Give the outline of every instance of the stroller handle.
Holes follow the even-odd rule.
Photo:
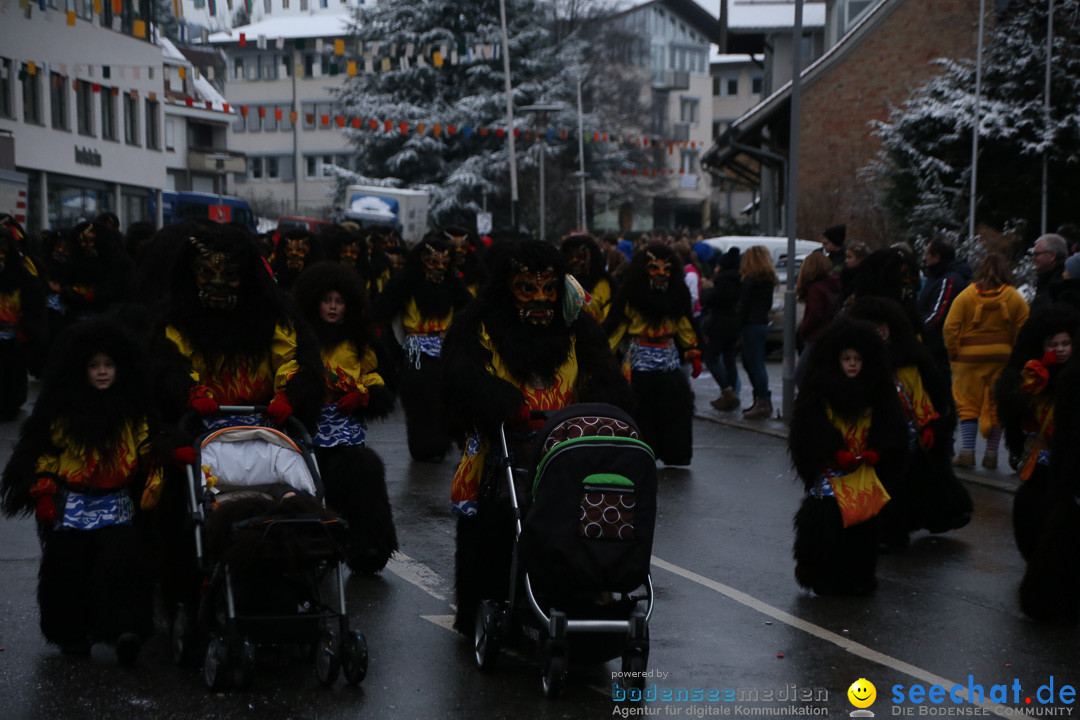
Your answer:
[[[281,426],[289,436],[297,440],[306,447],[311,447],[313,443],[309,433],[303,423],[294,415],[290,415]],[[243,415],[258,414],[267,415],[268,405],[221,405],[217,412],[207,417],[227,415]],[[202,418],[202,414],[190,409],[181,420],[181,425],[185,424],[190,420]]]

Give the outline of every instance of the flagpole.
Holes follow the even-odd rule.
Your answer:
[[[503,60],[507,114],[507,130],[511,195],[511,227],[516,231],[517,227],[516,218],[517,214],[518,192],[515,139],[514,130],[514,113],[507,23],[506,6],[506,0],[500,0],[500,10],[502,34]]]

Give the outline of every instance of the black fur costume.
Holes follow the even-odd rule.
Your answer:
[[[462,226],[450,226],[441,227],[437,235],[451,246],[451,266],[468,289],[471,295],[475,296],[487,280],[487,270],[478,251],[480,246],[480,240],[476,233]]]
[[[381,569],[398,546],[387,489],[384,465],[378,454],[364,444],[357,445],[341,444],[326,448],[317,444],[315,452],[325,489],[327,503],[348,522],[348,565],[356,572],[374,572]],[[324,262],[310,266],[298,278],[292,291],[301,312],[315,330],[325,357],[343,343],[349,343],[360,358],[370,347],[381,363],[385,360],[381,345],[367,311],[366,295],[361,278],[351,267],[337,262]],[[384,385],[368,385],[368,402],[354,411],[355,419],[382,418],[389,413],[394,403],[393,393]],[[327,323],[320,315],[320,302],[331,290],[340,293],[345,303],[345,313],[341,323]],[[326,401],[332,404],[340,399],[341,392],[328,386]]]
[[[380,325],[400,324],[404,335],[401,339],[405,353],[396,385],[399,389],[402,406],[405,413],[408,446],[411,457],[416,460],[440,462],[449,450],[452,439],[441,392],[444,375],[443,357],[422,351],[419,342],[436,341],[445,333],[449,316],[458,314],[472,298],[460,277],[450,267],[450,245],[433,234],[419,243],[409,252],[404,270],[394,277],[375,301],[375,318]],[[434,272],[424,264],[439,263],[439,269]]]
[[[634,254],[603,326],[610,338],[625,332],[622,340],[657,342],[663,343],[674,337],[681,359],[700,358],[691,316],[692,308],[691,296],[685,282],[682,264],[672,249],[661,243],[653,243]],[[629,374],[636,405],[635,418],[646,442],[652,447],[658,459],[668,465],[681,466],[690,464],[692,457],[692,428],[693,400],[689,382],[679,367],[665,369],[643,370],[632,368]],[[670,275],[665,287],[654,290],[647,268],[654,257],[668,264]],[[634,327],[639,320],[645,321],[641,334],[636,333]]]
[[[188,234],[175,258],[168,301],[152,339],[156,399],[165,420],[177,424],[184,416],[189,441],[204,430],[200,420],[188,413],[191,391],[197,385],[191,376],[193,358],[184,355],[166,335],[166,329],[172,327],[190,344],[193,353],[212,367],[199,381],[206,386],[234,373],[241,364],[256,365],[269,357],[279,327],[296,331],[296,360],[300,368],[284,386],[284,394],[296,417],[309,428],[313,428],[323,403],[324,383],[317,342],[293,304],[275,284],[252,237],[244,230],[231,225],[184,223]],[[179,600],[195,605],[201,576],[196,566],[193,535],[187,517],[186,478],[177,470],[167,479],[161,502],[155,511],[154,524],[160,536],[162,561],[161,592],[170,613]],[[217,308],[204,305],[194,271],[196,256],[205,249],[228,258],[228,268],[223,274],[237,283],[228,289],[235,294],[235,305]],[[239,388],[229,396],[216,398],[224,404],[267,405],[275,398],[272,388],[253,397]]]
[[[913,368],[921,379],[924,390],[938,416],[917,430],[908,459],[907,470],[900,487],[886,487],[893,497],[878,516],[884,549],[898,549],[908,546],[908,532],[925,528],[934,534],[962,527],[970,521],[973,505],[970,495],[956,476],[952,467],[950,441],[957,425],[957,417],[950,387],[946,383],[929,352],[917,338],[903,309],[897,302],[887,298],[866,296],[857,300],[850,308],[849,317],[888,327],[887,345],[891,364],[894,374],[904,368]],[[909,411],[909,423],[917,419]]]
[[[144,375],[145,357],[137,342],[121,325],[111,318],[97,318],[72,326],[58,338],[34,410],[25,423],[2,479],[2,508],[5,516],[34,515],[36,502],[30,491],[37,479],[36,465],[41,455],[59,453],[51,438],[56,422],[69,449],[93,449],[103,458],[115,452],[114,443],[126,425],[148,422],[151,411]],[[71,653],[86,654],[93,642],[115,643],[123,633],[133,633],[144,641],[153,631],[153,572],[138,510],[151,454],[147,445],[138,453],[141,460],[118,491],[129,495],[135,507],[134,524],[114,524],[94,529],[57,529],[53,523],[38,522],[38,533],[43,547],[39,573],[38,600],[42,633],[48,641]],[[116,378],[110,387],[99,391],[88,380],[88,362],[98,353],[105,353],[116,365]],[[56,516],[64,514],[64,475],[57,475]]]
[[[560,250],[568,265],[568,269],[593,299],[586,308],[599,322],[603,322],[610,310],[615,283],[605,268],[605,259],[599,245],[592,236],[579,234],[566,237],[561,243]]]
[[[883,485],[897,488],[903,476],[907,446],[907,425],[897,398],[885,345],[871,324],[843,319],[834,323],[813,345],[804,384],[794,406],[789,434],[789,450],[795,470],[808,492],[794,518],[794,542],[795,576],[799,585],[821,595],[865,595],[877,588],[875,575],[878,537],[877,517],[844,528],[837,499],[814,492],[825,470],[841,471],[835,454],[849,448],[845,437],[828,418],[827,408],[845,422],[853,423],[867,411],[871,412],[871,423],[865,446],[879,454],[875,468]],[[854,378],[847,378],[839,367],[843,349],[856,349],[862,357],[862,371]]]
[[[1051,364],[1045,368],[1048,374],[1045,386],[1039,393],[1031,394],[1023,392],[1025,364],[1035,360],[1041,368],[1045,341],[1059,333],[1068,333],[1075,346],[1080,337],[1080,319],[1072,306],[1057,304],[1032,314],[1019,332],[1010,357],[994,388],[998,415],[1012,464],[1014,458],[1018,469],[1024,455],[1029,433],[1038,433],[1040,424],[1034,411],[1034,405],[1039,402],[1051,402],[1055,412],[1050,431],[1056,437],[1058,430],[1054,427],[1059,404],[1055,400],[1059,376],[1069,367],[1077,364],[1075,358],[1064,364]],[[1017,547],[1025,559],[1030,559],[1044,530],[1051,507],[1051,466],[1035,464],[1029,477],[1021,483],[1015,495],[1013,509],[1013,526]]]
[[[42,278],[37,275],[37,266],[25,254],[25,236],[21,227],[10,216],[0,215],[0,421],[9,421],[16,417],[28,394],[28,371],[36,368],[47,334]]]
[[[1044,527],[1028,560],[1026,571],[1019,592],[1021,608],[1028,616],[1040,621],[1076,623],[1080,609],[1080,443],[1076,442],[1080,434],[1080,364],[1073,358],[1057,380],[1056,401],[1054,407],[1055,432],[1051,444],[1050,486]]]
[[[461,427],[470,429],[482,438],[495,438],[502,422],[519,416],[527,401],[519,387],[526,381],[534,387],[547,386],[570,357],[572,342],[579,372],[574,393],[576,402],[604,402],[628,409],[632,402],[630,390],[619,370],[600,326],[583,311],[569,323],[563,319],[565,265],[556,247],[538,240],[496,245],[487,253],[491,277],[475,301],[453,319],[444,348],[447,405]],[[476,607],[482,598],[505,598],[509,585],[513,528],[507,506],[498,501],[498,485],[503,477],[494,461],[489,464],[480,483],[477,514],[458,517],[455,562],[456,614],[454,627],[467,636],[473,635]],[[558,291],[554,317],[548,325],[533,325],[522,320],[510,283],[521,267],[537,273],[551,268],[557,280]],[[492,355],[483,345],[482,333],[486,333],[510,375],[519,381],[516,385],[489,372]]]
[[[71,253],[62,276],[50,279],[59,284],[59,297],[66,309],[66,318],[69,323],[89,318],[107,311],[127,299],[134,272],[134,263],[123,248],[123,239],[119,232],[104,222],[97,220],[79,224],[69,232],[67,246]]]
[[[281,234],[276,244],[271,264],[275,279],[282,290],[289,291],[302,271],[307,267],[323,259],[321,238],[306,230],[294,229]]]
[[[325,259],[331,262],[340,262],[357,273],[361,279],[366,293],[371,294],[373,281],[373,272],[371,266],[370,250],[364,237],[358,228],[354,230],[347,226],[336,224],[325,228],[320,232],[319,236]]]
[[[919,270],[918,261],[912,252],[902,247],[889,247],[873,252],[856,267],[852,275],[852,293],[855,298],[871,296],[889,298],[900,303],[914,331],[918,334],[922,329],[922,320],[917,307],[917,298],[919,287]]]

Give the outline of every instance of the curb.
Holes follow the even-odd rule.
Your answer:
[[[721,417],[705,414],[695,408],[693,417],[697,419],[734,428],[748,431],[784,440],[788,438],[788,430],[760,424],[756,421],[748,421],[736,418]],[[958,478],[968,483],[1004,493],[1015,494],[1018,484],[1014,477],[1013,482],[989,477],[961,469],[953,469]],[[783,424],[782,420],[768,422]]]

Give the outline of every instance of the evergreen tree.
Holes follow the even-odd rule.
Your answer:
[[[484,205],[495,214],[495,227],[510,227],[508,140],[495,132],[506,127],[506,103],[499,1],[495,0],[418,0],[408,3],[387,2],[357,9],[349,41],[361,56],[370,53],[377,64],[390,57],[390,71],[361,72],[345,81],[335,100],[335,113],[364,120],[362,129],[345,129],[356,149],[352,166],[338,170],[338,201],[349,183],[423,187],[433,194],[429,216],[433,224],[458,223],[471,225]],[[579,184],[568,176],[578,169],[576,81],[592,72],[588,34],[597,16],[584,14],[580,3],[551,0],[506,0],[515,116],[519,194],[517,225],[535,231],[539,224],[535,199],[540,151],[546,146],[546,225],[552,235],[580,225],[576,211]],[[585,168],[597,178],[593,191],[632,198],[625,185],[610,181],[621,169],[639,161],[628,148],[617,143],[589,143]],[[519,108],[540,104],[560,104],[563,109],[548,114],[546,128],[539,128],[539,118]],[[610,132],[602,115],[586,106],[585,133]],[[478,45],[498,48],[493,57],[465,59]],[[447,56],[441,69],[434,66],[434,51],[457,53],[457,65]],[[547,138],[544,143],[529,134],[537,130]],[[381,122],[376,131],[367,124],[371,118]],[[408,123],[408,133],[399,132],[399,123]],[[425,133],[416,132],[418,123],[425,124]],[[393,120],[391,132],[381,124]],[[559,129],[572,130],[564,139]]]
[[[1080,1],[1055,0],[1051,73],[1051,108],[1048,120],[1044,111],[1044,84],[1046,61],[1047,4],[1046,0],[1013,0],[990,35],[984,55],[980,120],[976,220],[1000,230],[1017,229],[1032,241],[1040,229],[1043,150],[1049,157],[1048,226],[1052,229],[1074,217],[1075,198],[1080,190]],[[968,226],[975,69],[972,61],[939,61],[945,72],[921,86],[903,106],[892,111],[887,122],[876,124],[884,147],[874,171],[886,182],[885,203],[909,239],[927,238],[942,230],[965,238]]]

